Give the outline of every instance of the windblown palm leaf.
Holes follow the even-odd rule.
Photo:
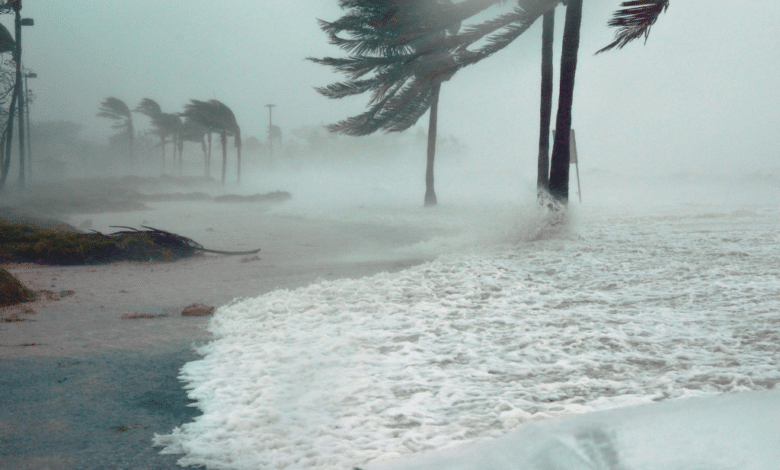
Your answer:
[[[149,98],[144,98],[139,104],[136,108],[135,111],[143,114],[152,119],[162,114],[161,106],[155,101]]]
[[[101,102],[100,112],[96,115],[99,117],[104,117],[116,121],[112,128],[126,128],[132,121],[131,111],[123,101],[114,97],[109,97]]]
[[[597,54],[610,50],[616,47],[621,48],[633,40],[644,37],[646,41],[649,36],[650,30],[662,13],[668,9],[669,5],[669,0],[634,0],[623,2],[620,9],[613,14],[613,18],[608,23],[609,26],[618,28],[615,35],[615,40],[611,43],[597,52]]]

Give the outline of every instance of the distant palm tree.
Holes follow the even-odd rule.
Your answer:
[[[131,112],[128,106],[120,99],[113,97],[109,97],[101,102],[100,112],[96,115],[99,117],[104,117],[115,121],[111,128],[120,129],[120,131],[117,135],[113,136],[111,140],[115,142],[124,142],[128,143],[130,158],[134,157],[133,156],[134,130]]]
[[[162,169],[165,173],[166,165],[166,155],[165,148],[169,138],[174,147],[173,151],[174,167],[176,163],[176,155],[178,135],[182,126],[182,120],[178,115],[169,113],[163,113],[159,104],[155,101],[145,97],[139,104],[134,112],[139,112],[150,118],[155,134],[159,135],[161,140],[162,156]]]
[[[238,180],[240,183],[241,171],[241,149],[242,145],[240,128],[233,113],[227,105],[215,99],[210,100],[206,102],[192,99],[186,106],[183,115],[186,119],[198,122],[206,129],[209,134],[208,138],[209,146],[208,152],[207,177],[210,169],[211,132],[220,134],[223,153],[222,170],[222,175],[221,182],[225,184],[227,152],[227,138],[233,135],[237,152],[237,164]]]

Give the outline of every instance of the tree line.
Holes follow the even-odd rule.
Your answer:
[[[234,145],[237,151],[237,181],[241,180],[241,152],[242,146],[241,131],[234,114],[228,106],[215,99],[204,101],[192,99],[184,107],[183,113],[165,113],[157,102],[149,98],[144,98],[133,111],[123,101],[115,97],[108,97],[102,101],[97,116],[113,120],[113,128],[118,129],[118,133],[110,138],[112,142],[125,145],[131,159],[134,151],[134,129],[132,112],[140,113],[151,119],[152,134],[159,135],[162,161],[162,171],[166,172],[166,147],[168,143],[172,144],[173,166],[181,177],[183,147],[185,142],[200,143],[204,157],[204,177],[210,177],[212,145],[212,134],[219,135],[222,148],[222,162],[221,183],[225,184],[227,161],[227,145],[229,136],[234,138]]]

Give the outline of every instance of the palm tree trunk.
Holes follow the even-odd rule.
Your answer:
[[[134,160],[134,128],[132,120],[132,116],[128,117],[128,122],[127,127],[128,125],[129,139],[129,151],[130,161]]]
[[[573,102],[573,97],[582,11],[582,0],[569,0],[566,10],[566,15],[562,45],[561,71],[558,108],[556,120],[556,132],[553,149],[549,185],[551,194],[565,205],[568,201],[569,172],[570,160],[569,137],[572,119],[571,114]]]
[[[210,131],[208,134],[208,152],[207,152],[205,160],[206,160],[205,165],[205,177],[208,178],[210,177],[210,166],[212,146],[212,134]]]
[[[424,206],[429,207],[437,205],[437,199],[434,188],[434,163],[436,147],[437,129],[438,107],[439,96],[441,84],[435,84],[433,90],[434,98],[430,108],[428,135],[427,156],[426,175],[425,179],[426,185],[426,191],[424,201]]]
[[[223,152],[222,168],[221,181],[223,185],[225,184],[226,170],[226,159],[227,139],[227,135],[224,133],[221,134],[222,154]]]
[[[204,165],[207,161],[208,156],[207,152],[207,148],[205,140],[202,136],[201,139],[201,145],[202,151],[204,154]]]
[[[542,197],[544,192],[549,191],[549,165],[550,129],[553,86],[553,49],[554,29],[555,9],[553,8],[544,14],[543,19],[542,47],[541,84],[540,123],[537,187],[538,197]]]
[[[237,153],[237,180],[240,185],[241,177],[241,146],[237,146],[239,147],[236,147]]]
[[[166,149],[166,143],[165,139],[162,135],[161,137],[162,167],[162,173],[164,174],[166,170],[166,152],[165,147]]]
[[[182,177],[183,157],[183,148],[184,142],[183,138],[179,137],[177,142],[178,146],[178,155],[179,153],[178,159],[179,169],[178,174],[179,172],[179,177]]]

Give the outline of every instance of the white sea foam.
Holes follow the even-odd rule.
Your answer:
[[[505,434],[528,421],[654,401],[772,388],[780,381],[780,241],[777,206],[686,207],[640,213],[593,211],[576,217],[573,231],[552,237],[534,217],[534,210],[522,210],[520,222],[510,206],[487,218],[485,211],[465,211],[457,231],[441,218],[443,230],[458,233],[425,242],[445,253],[434,261],[399,273],[318,283],[292,291],[277,291],[220,308],[210,323],[215,340],[200,349],[203,359],[184,365],[181,376],[204,415],[154,440],[167,453],[185,453],[179,464],[204,464],[213,469],[341,468]],[[430,215],[412,212],[390,214],[383,223],[405,224]],[[377,221],[376,213],[357,209],[331,216]],[[468,229],[481,219],[489,228]]]

